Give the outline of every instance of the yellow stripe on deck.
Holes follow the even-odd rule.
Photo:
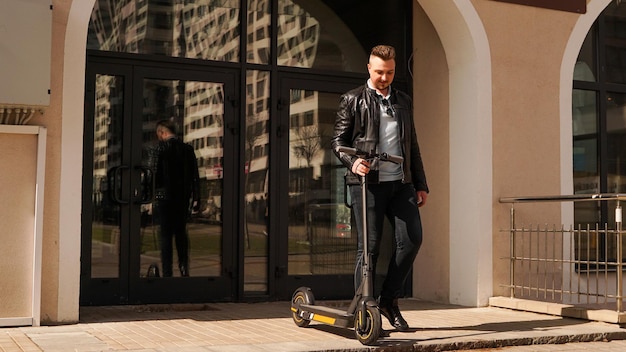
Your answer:
[[[314,314],[312,318],[312,320],[327,324],[334,325],[336,320],[335,318],[324,316],[318,314]]]

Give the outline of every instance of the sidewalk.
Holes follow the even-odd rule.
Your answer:
[[[0,328],[0,352],[27,351],[79,351],[189,352],[306,351],[441,351],[476,349],[483,351],[504,346],[519,346],[496,350],[501,351],[578,351],[585,347],[597,351],[626,351],[626,330],[618,325],[490,307],[472,308],[406,299],[400,302],[403,314],[412,329],[407,332],[394,331],[385,319],[382,324],[386,332],[375,347],[362,346],[355,338],[352,329],[341,329],[313,322],[306,328],[298,328],[292,321],[289,302],[243,303],[214,303],[202,305],[166,305],[107,307],[82,307],[79,324],[59,326]],[[322,302],[328,305],[337,305],[345,302]]]

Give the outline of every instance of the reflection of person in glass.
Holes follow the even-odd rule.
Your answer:
[[[156,152],[155,173],[155,194],[157,209],[161,227],[160,236],[162,271],[164,277],[172,277],[173,253],[172,243],[175,239],[179,267],[181,276],[189,276],[189,240],[186,225],[191,203],[193,211],[197,212],[200,204],[199,187],[199,174],[195,155],[193,147],[182,142],[176,135],[176,126],[171,120],[162,120],[156,123],[156,133],[159,141]]]

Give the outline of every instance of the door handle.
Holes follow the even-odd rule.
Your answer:
[[[128,204],[130,201],[122,199],[122,195],[121,180],[123,170],[127,170],[130,168],[127,166],[117,166],[110,169],[107,174],[107,182],[110,195],[113,201],[119,204]]]
[[[140,172],[140,190],[135,189],[134,195],[140,197],[134,202],[137,204],[148,204],[153,202],[154,198],[154,182],[155,182],[152,169],[146,167],[138,166],[134,168]]]

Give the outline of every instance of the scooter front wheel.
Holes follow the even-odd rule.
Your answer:
[[[382,325],[380,312],[377,307],[367,305],[362,309],[358,308],[356,314],[354,322],[354,327],[356,338],[364,345],[372,345],[377,341],[380,335]]]
[[[292,318],[295,324],[299,327],[304,327],[309,326],[310,320],[305,318],[306,313],[301,310],[300,307],[301,304],[313,305],[315,302],[314,297],[312,292],[309,288],[305,287],[299,287],[294,293],[292,297],[291,309],[292,311]]]

